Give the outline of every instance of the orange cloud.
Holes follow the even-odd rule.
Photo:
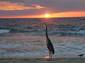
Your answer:
[[[32,9],[41,9],[46,7],[44,7],[39,5],[31,6],[27,6],[21,3],[17,3],[7,2],[0,2],[0,10],[19,10]]]

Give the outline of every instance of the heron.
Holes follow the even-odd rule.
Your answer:
[[[46,42],[49,54],[49,58],[52,59],[55,52],[54,49],[54,47],[49,37],[48,36],[48,29],[46,23],[45,25],[46,29],[45,27],[46,35]]]

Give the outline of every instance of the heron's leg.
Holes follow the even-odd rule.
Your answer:
[[[49,58],[52,59],[52,55],[53,55],[49,50]]]

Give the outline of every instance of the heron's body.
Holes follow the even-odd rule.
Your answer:
[[[50,39],[48,37],[46,40],[47,44],[47,47],[50,53],[51,52],[53,55],[54,53],[54,49],[53,44],[52,44]]]
[[[48,36],[47,24],[46,27],[46,39],[47,47],[49,51],[49,58],[52,58],[52,56],[54,53],[54,48],[52,43]]]

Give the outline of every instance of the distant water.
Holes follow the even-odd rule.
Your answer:
[[[44,57],[48,55],[48,51],[46,47],[45,34],[45,29],[43,25],[42,26],[43,22],[41,19],[0,19],[0,58],[9,58],[11,57],[16,58],[14,57],[21,58],[39,58]],[[85,33],[85,28],[84,26],[85,22],[85,18],[71,18],[65,19],[67,18],[58,19],[54,18],[56,19],[49,19],[52,20],[47,23],[48,24],[48,28],[49,36],[53,44],[55,49],[55,53],[54,57],[61,58],[81,58],[77,55],[81,54],[85,54],[85,36],[83,35],[85,35],[84,31]],[[85,55],[83,56],[84,58],[85,56]]]

